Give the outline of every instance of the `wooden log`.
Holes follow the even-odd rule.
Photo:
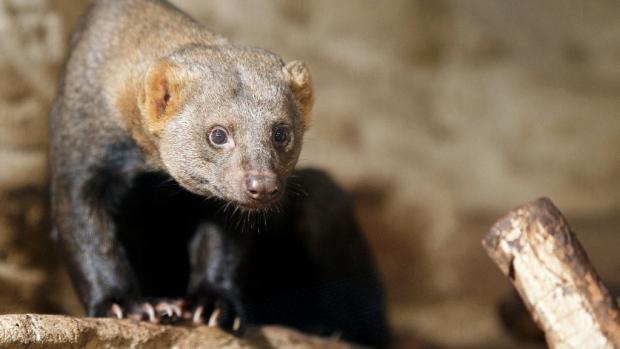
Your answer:
[[[355,349],[360,347],[339,340],[319,337],[303,334],[294,330],[276,326],[250,327],[244,337],[238,338],[216,327],[200,326],[173,326],[152,324],[144,321],[120,320],[108,318],[80,318],[57,315],[22,314],[18,315],[0,315],[0,349],[63,349],[102,348],[167,349],[171,348],[186,349],[208,349],[212,348],[235,349],[285,348],[290,349]]]
[[[514,285],[536,322],[544,332],[549,348],[561,349],[620,348],[620,318],[617,303],[603,284],[589,260],[583,248],[560,212],[549,199],[543,198],[515,209],[497,222],[483,240],[483,245],[491,258]]]

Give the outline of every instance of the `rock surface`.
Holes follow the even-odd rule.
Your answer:
[[[53,315],[22,314],[24,315],[0,315],[0,348],[23,349],[72,349],[93,348],[104,349],[121,348],[144,349],[205,349],[209,348],[238,349],[349,349],[361,348],[341,341],[308,336],[289,329],[273,326],[267,326],[260,328],[250,328],[243,338],[237,338],[215,327],[199,326],[195,327],[167,326],[127,320],[83,318]]]

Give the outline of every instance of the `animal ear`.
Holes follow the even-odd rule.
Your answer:
[[[304,128],[308,129],[310,122],[310,115],[314,102],[314,93],[310,73],[306,65],[301,61],[296,60],[290,62],[283,67],[284,73],[290,84],[290,86],[299,106],[304,118]]]
[[[180,70],[174,63],[167,60],[161,60],[156,63],[148,70],[144,79],[144,84],[139,95],[139,105],[143,118],[148,130],[155,134],[159,133],[163,130],[167,123],[178,111],[181,105],[181,92],[184,82],[180,74]]]

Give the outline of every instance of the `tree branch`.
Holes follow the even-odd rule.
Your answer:
[[[483,244],[492,260],[497,264],[503,273],[509,277],[535,320],[544,332],[550,348],[572,348],[576,349],[595,348],[620,348],[620,318],[616,302],[602,282],[589,261],[586,253],[560,212],[549,199],[543,198],[515,209],[495,224],[483,240]]]
[[[108,319],[78,318],[56,315],[22,314],[24,315],[0,315],[0,348],[25,349],[61,348],[65,349],[78,348],[147,348],[151,349],[168,348],[223,348],[248,349],[269,348],[316,349],[320,348],[335,349],[354,349],[358,347],[333,339],[328,339],[301,334],[293,330],[275,326],[266,326],[258,328],[249,328],[244,338],[238,338],[215,327],[201,326],[173,326],[157,325],[141,321]]]

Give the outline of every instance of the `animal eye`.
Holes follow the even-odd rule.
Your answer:
[[[279,145],[284,146],[288,144],[289,140],[289,127],[285,125],[279,125],[274,128],[273,133],[273,138],[275,143]]]
[[[223,128],[218,126],[212,129],[209,135],[209,139],[212,144],[218,146],[226,144],[228,141],[228,135],[227,131]]]

